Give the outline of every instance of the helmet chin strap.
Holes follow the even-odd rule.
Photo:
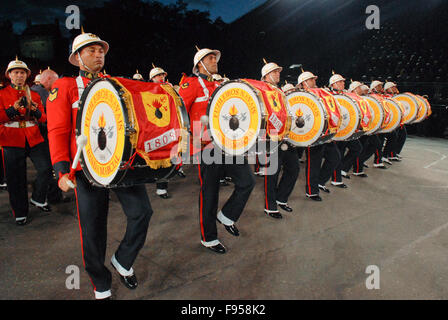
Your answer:
[[[200,63],[208,74],[211,76],[213,75],[211,74],[201,60]]]
[[[272,84],[276,85],[276,84],[273,78],[272,79],[272,74],[269,74],[269,78],[271,79]]]
[[[86,66],[81,57],[79,51],[77,53],[82,66],[88,71],[92,73],[97,73],[93,71],[88,67]]]

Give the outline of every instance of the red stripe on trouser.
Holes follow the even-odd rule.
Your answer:
[[[79,212],[78,197],[76,188],[74,189],[75,193],[77,210],[78,221],[80,233],[81,247],[82,253],[82,257],[84,268],[86,268],[84,257],[83,241],[82,230],[80,221]],[[96,292],[96,288],[92,280],[89,275],[90,282],[91,282],[94,289]]]
[[[379,164],[380,162],[378,149],[374,152],[376,152],[377,158],[377,163],[375,164]]]
[[[334,171],[334,180],[336,183],[337,179],[337,174],[335,169]]]
[[[356,158],[357,167],[356,172],[359,173],[359,157]]]
[[[307,154],[308,162],[307,178],[308,186],[308,194],[311,195],[310,177],[310,147],[308,147],[308,156]]]
[[[204,242],[206,241],[204,232],[203,221],[203,197],[202,193],[203,187],[203,181],[202,181],[200,165],[199,161],[199,157],[197,157],[198,163],[198,169],[200,184],[201,185],[200,192],[200,220],[201,234]]]

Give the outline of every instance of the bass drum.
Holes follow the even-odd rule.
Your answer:
[[[271,153],[277,151],[278,143],[286,136],[290,129],[291,121],[287,108],[284,94],[278,89],[262,81],[247,79],[226,81],[214,91],[209,102],[207,110],[209,132],[215,146],[222,150],[227,155],[236,156],[259,153]]]
[[[365,135],[370,135],[378,133],[382,128],[386,118],[383,105],[382,103],[378,98],[371,95],[366,95],[361,97],[367,101],[370,112],[372,115],[372,119],[369,126],[366,129]]]
[[[413,122],[414,123],[419,123],[426,119],[430,114],[431,110],[429,103],[425,98],[419,95],[413,95],[417,98],[419,105],[419,109],[415,119]]]
[[[416,119],[419,109],[419,104],[417,99],[413,94],[409,93],[402,93],[395,95],[392,99],[400,103],[401,103],[402,106],[404,110],[403,117],[403,124],[410,124]]]
[[[329,111],[328,110],[323,99],[313,92],[303,91],[299,89],[295,89],[286,96],[289,111],[292,117],[292,121],[291,130],[288,136],[288,142],[297,147],[306,147],[319,145],[330,141],[334,136],[336,134],[337,128],[331,120]],[[302,117],[303,121],[302,125],[298,120]],[[333,118],[333,120],[338,122],[340,121]]]
[[[186,148],[188,140],[189,120],[181,98],[170,85],[143,82],[121,78],[100,78],[91,82],[85,89],[79,102],[79,108],[77,115],[76,136],[84,135],[87,139],[87,143],[82,151],[80,159],[82,170],[92,185],[99,187],[112,188],[155,182],[170,176],[183,155],[188,155]]]
[[[387,124],[380,130],[377,132],[382,133],[389,133],[393,131],[399,127],[402,121],[402,111],[400,105],[395,101],[391,99],[385,97],[384,101],[388,108],[390,112],[389,115],[389,120]]]
[[[333,138],[333,140],[338,141],[347,141],[357,139],[364,134],[362,123],[363,119],[363,113],[358,104],[357,100],[346,94],[342,93],[337,93],[334,97],[338,103],[340,109],[342,121],[340,126],[336,134]]]

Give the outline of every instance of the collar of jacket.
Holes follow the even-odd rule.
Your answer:
[[[11,83],[11,87],[16,90],[25,90],[25,86],[18,86]]]
[[[80,76],[93,80],[91,79],[95,79],[99,77],[99,73],[91,73],[87,71],[83,70],[80,70],[79,75],[80,73]]]
[[[198,77],[204,78],[203,79],[211,82],[214,81],[212,77],[213,76],[208,76],[204,74],[200,73],[199,72]]]

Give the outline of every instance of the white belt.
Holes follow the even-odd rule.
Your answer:
[[[4,123],[5,128],[6,127],[17,128],[32,127],[36,125],[36,123],[31,121],[14,121],[12,122]]]
[[[201,102],[208,101],[209,99],[209,92],[203,81],[201,77],[198,77],[198,80],[203,89],[204,96],[196,98],[194,102]]]

